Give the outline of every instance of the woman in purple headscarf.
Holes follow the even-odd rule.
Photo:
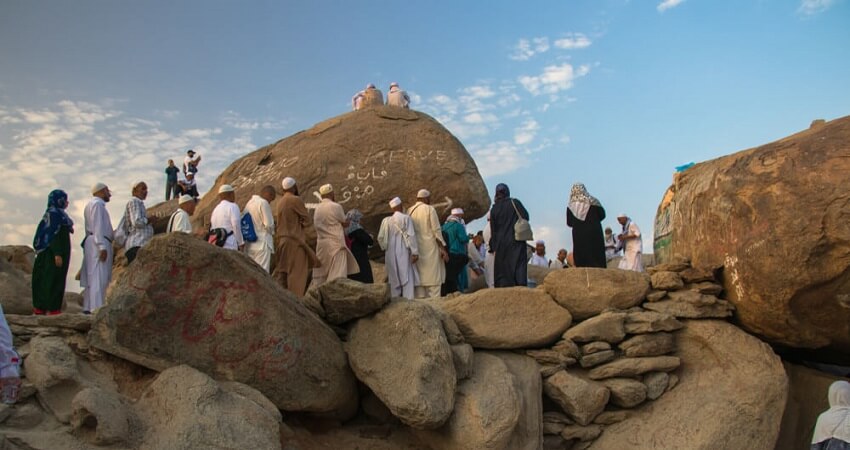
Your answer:
[[[526,220],[530,219],[528,213],[520,201],[510,197],[510,191],[507,185],[500,183],[496,188],[494,203],[491,209],[490,216],[491,235],[489,249],[495,254],[494,265],[494,283],[496,287],[527,286],[527,260],[526,241],[516,241],[514,226],[520,216]]]
[[[54,190],[49,194],[47,209],[37,228],[33,243],[36,255],[32,276],[33,313],[53,315],[60,314],[65,290],[65,283],[68,270],[71,249],[70,236],[73,231],[73,222],[65,211],[69,204],[67,194],[61,190]]]

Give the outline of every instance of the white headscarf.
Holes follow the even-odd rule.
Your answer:
[[[584,221],[591,206],[601,206],[600,202],[594,197],[589,194],[583,183],[576,183],[572,186],[569,203],[569,209],[577,219]]]
[[[828,396],[830,408],[818,417],[813,436],[812,443],[815,444],[834,438],[850,443],[850,384],[846,381],[836,381],[829,387]]]

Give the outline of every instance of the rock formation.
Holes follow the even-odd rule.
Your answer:
[[[437,121],[422,112],[396,107],[376,106],[332,118],[275,143],[261,148],[235,161],[219,175],[209,193],[201,199],[193,220],[196,224],[207,223],[212,210],[218,202],[216,193],[219,186],[226,183],[236,187],[237,203],[242,206],[265,185],[270,184],[280,191],[282,178],[292,176],[298,181],[301,196],[305,202],[318,202],[315,192],[325,183],[331,183],[336,188],[336,200],[347,210],[357,208],[364,214],[362,221],[364,227],[376,233],[381,219],[389,214],[388,201],[399,195],[408,206],[413,204],[418,189],[430,189],[432,202],[443,219],[447,216],[452,206],[464,208],[468,220],[486,215],[490,202],[486,188],[474,162],[461,143]]]
[[[695,165],[678,176],[660,204],[655,221],[655,252],[658,262],[667,262],[678,256],[689,260],[697,267],[723,267],[723,283],[727,297],[737,308],[736,318],[744,328],[775,343],[802,348],[828,348],[847,354],[850,349],[850,209],[850,117],[844,117],[765,145]]]

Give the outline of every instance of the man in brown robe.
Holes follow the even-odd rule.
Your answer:
[[[294,178],[286,177],[282,182],[284,193],[277,204],[274,213],[276,226],[275,235],[277,262],[273,275],[283,287],[300,296],[304,296],[307,287],[308,277],[311,268],[320,266],[314,251],[307,242],[307,231],[313,228],[312,219],[303,201],[298,195],[298,189]]]

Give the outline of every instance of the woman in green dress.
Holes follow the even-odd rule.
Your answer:
[[[65,211],[69,204],[67,194],[61,190],[54,190],[49,194],[47,209],[37,228],[33,243],[36,254],[32,277],[33,314],[60,315],[63,300],[71,250],[70,235],[73,231],[73,221]]]

